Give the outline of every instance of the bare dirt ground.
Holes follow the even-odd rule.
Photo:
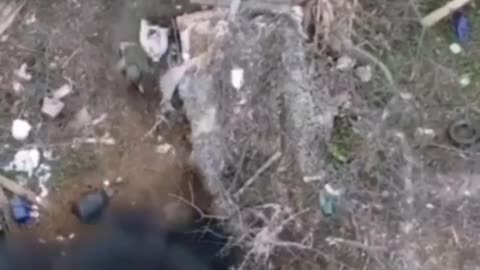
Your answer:
[[[197,203],[202,204],[201,194],[191,195],[199,191],[198,178],[184,162],[190,148],[185,138],[188,133],[188,127],[170,127],[155,125],[155,115],[159,100],[143,96],[127,84],[114,68],[116,59],[113,41],[113,24],[121,19],[119,14],[125,14],[123,1],[100,1],[29,1],[5,35],[0,45],[2,66],[1,95],[2,156],[1,160],[7,164],[17,150],[28,145],[38,145],[43,153],[52,151],[53,157],[49,160],[43,157],[42,161],[52,167],[52,175],[47,184],[50,191],[49,198],[56,203],[50,214],[42,215],[37,228],[46,239],[53,239],[59,235],[65,236],[78,230],[78,223],[70,212],[71,204],[88,190],[102,188],[105,180],[113,182],[120,177],[124,183],[114,188],[119,192],[111,202],[115,205],[149,206],[165,214],[164,206],[170,201],[181,205],[178,209],[186,206],[176,196],[189,200],[196,196]],[[52,119],[40,113],[42,97],[65,83],[71,84],[74,92],[64,100],[66,107],[57,118]],[[17,117],[27,119],[35,127],[28,142],[21,144],[9,138],[9,129],[12,119]],[[106,134],[116,141],[113,145],[75,143],[78,138],[100,138]],[[163,12],[182,12],[182,8],[176,6],[186,1],[163,1]],[[30,80],[19,80],[14,73],[24,62],[28,65],[27,71],[33,75]],[[79,111],[88,110],[91,119],[78,118]],[[23,89],[16,93],[12,88],[12,83],[19,81]],[[167,151],[158,151],[157,146],[174,146]],[[38,191],[38,184],[31,179],[29,186]],[[186,208],[184,220],[188,222],[188,206]],[[103,119],[100,123],[92,124],[95,119]]]

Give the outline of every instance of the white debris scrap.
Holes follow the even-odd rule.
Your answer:
[[[231,70],[231,83],[234,88],[238,90],[243,86],[244,82],[244,70],[241,68],[235,68]]]
[[[170,152],[173,148],[174,147],[170,144],[161,144],[163,145],[158,145],[156,148],[156,152],[162,154],[166,154]]]
[[[11,132],[14,139],[20,141],[22,141],[26,139],[32,129],[32,127],[26,120],[20,119],[15,119],[12,124]]]
[[[38,167],[40,163],[40,151],[36,148],[32,148],[28,149],[23,149],[18,151],[15,155],[13,161],[3,168],[7,171],[11,171],[20,172],[26,173],[29,177],[33,176],[35,171]]]
[[[452,43],[449,47],[450,51],[454,54],[456,55],[457,54],[461,53],[463,50],[461,46],[457,43]]]
[[[159,26],[150,24],[146,19],[142,19],[140,26],[140,43],[142,47],[147,54],[154,62],[158,62],[166,52],[168,48],[168,37],[169,29],[164,27]]]
[[[46,164],[41,164],[35,172],[35,175],[37,179],[39,188],[40,190],[40,194],[38,195],[40,198],[44,198],[48,196],[49,192],[48,188],[47,187],[47,183],[50,179],[52,175],[50,166]]]
[[[28,25],[30,25],[36,22],[37,20],[36,14],[34,13],[33,13],[27,18],[25,23]]]
[[[471,79],[469,75],[462,75],[459,80],[459,84],[463,87],[466,87],[470,85],[471,83]]]
[[[26,81],[30,81],[32,79],[32,75],[26,71],[28,67],[26,63],[23,63],[20,67],[20,68],[14,71],[14,73],[18,78]]]
[[[18,94],[19,94],[24,91],[25,88],[24,87],[21,83],[15,80],[12,83],[12,87],[15,93]]]
[[[42,112],[43,113],[52,118],[56,118],[61,112],[65,106],[65,104],[61,101],[57,99],[53,98],[46,97],[43,99],[42,110],[41,108]]]
[[[355,60],[350,57],[346,55],[344,55],[339,58],[336,63],[336,69],[342,71],[347,71],[352,69],[355,65]]]
[[[355,74],[361,82],[370,82],[372,78],[373,74],[372,73],[372,69],[370,65],[365,65],[367,66],[361,66],[355,69]]]
[[[60,100],[67,96],[73,92],[73,90],[70,84],[65,84],[61,86],[61,87],[54,91],[53,96],[54,99]]]
[[[333,188],[330,184],[326,184],[324,187],[328,194],[329,193],[330,195],[337,196],[341,196],[342,193],[341,190]]]
[[[428,128],[418,127],[416,131],[417,136],[429,138],[431,138],[435,137],[436,133],[434,129]]]

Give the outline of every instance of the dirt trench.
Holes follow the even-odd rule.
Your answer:
[[[158,221],[172,228],[182,227],[190,221],[195,211],[191,204],[206,210],[209,203],[208,195],[203,191],[199,175],[193,171],[186,161],[191,147],[187,138],[190,131],[188,125],[168,125],[156,123],[155,115],[159,102],[159,95],[145,96],[130,88],[128,84],[114,69],[116,53],[113,49],[112,43],[115,25],[120,16],[128,15],[130,11],[121,9],[127,1],[51,1],[47,4],[42,1],[30,1],[17,18],[17,23],[7,31],[8,38],[1,45],[3,52],[0,56],[0,62],[9,63],[8,68],[4,65],[5,76],[1,78],[0,86],[4,95],[10,96],[13,101],[2,105],[8,114],[1,118],[7,126],[10,118],[19,115],[33,121],[38,121],[42,125],[33,141],[53,150],[56,160],[52,178],[49,183],[50,193],[49,198],[54,204],[54,208],[41,215],[39,222],[32,228],[42,240],[50,241],[91,230],[95,227],[80,224],[71,212],[72,203],[89,191],[104,187],[106,181],[113,183],[118,179],[122,179],[122,184],[112,184],[115,192],[108,211],[126,207],[146,208]],[[41,97],[66,80],[73,85],[74,93],[65,100],[66,108],[57,119],[49,119],[40,114]],[[178,14],[192,9],[187,0],[143,1],[135,1],[147,7],[153,4],[161,14]],[[27,84],[28,94],[11,94],[11,81],[14,77],[13,71],[26,61],[34,78]],[[73,124],[81,108],[87,108],[93,118],[97,119],[106,114],[105,120],[99,125],[79,128]],[[108,133],[115,141],[115,145],[74,145],[75,138],[89,136],[100,137]]]

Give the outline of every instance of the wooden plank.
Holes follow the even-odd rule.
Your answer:
[[[0,7],[0,35],[4,33],[12,24],[15,18],[19,13],[22,8],[24,7],[27,2],[27,0],[22,0],[24,1],[11,1],[7,4],[3,3]]]
[[[426,16],[421,20],[421,24],[425,27],[431,27],[444,18],[450,15],[464,6],[470,2],[472,1],[470,0],[452,0],[441,7],[435,10]]]
[[[0,175],[0,186],[16,195],[21,196],[27,199],[33,203],[37,204],[46,210],[50,209],[50,208],[52,204],[45,198],[44,197],[41,201],[37,201],[37,194],[13,181],[2,175]]]
[[[258,9],[262,10],[285,11],[291,8],[293,4],[293,0],[261,0],[263,1],[257,0],[241,0],[240,6],[250,9],[258,10]],[[231,8],[232,0],[190,0],[192,3],[201,5],[214,6],[222,8]]]

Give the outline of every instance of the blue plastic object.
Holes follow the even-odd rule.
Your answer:
[[[458,12],[454,14],[453,18],[455,35],[459,43],[465,43],[470,41],[471,39],[471,26],[470,21],[464,12]]]
[[[26,200],[20,197],[15,197],[10,201],[12,216],[15,222],[19,224],[27,224],[31,223],[32,219],[31,213],[32,211],[32,205]]]

